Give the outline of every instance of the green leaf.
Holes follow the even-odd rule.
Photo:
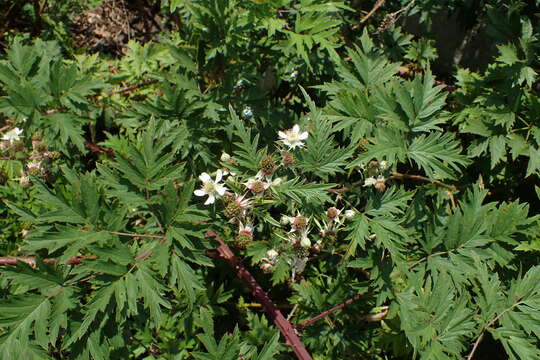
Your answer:
[[[470,163],[467,157],[461,154],[461,148],[459,143],[455,140],[451,134],[443,134],[433,133],[427,136],[422,135],[413,139],[408,149],[407,154],[409,158],[417,163],[426,173],[430,178],[439,178],[443,179],[447,178],[454,179],[460,170],[460,166],[464,166]]]
[[[150,310],[150,318],[153,324],[158,328],[161,326],[162,319],[162,314],[161,307],[171,308],[171,303],[162,295],[165,288],[160,282],[155,279],[152,272],[148,267],[139,264],[139,270],[134,274],[138,282],[138,286],[141,296],[144,300],[143,306]]]

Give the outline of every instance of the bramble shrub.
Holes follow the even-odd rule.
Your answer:
[[[313,359],[540,359],[540,187],[540,122],[538,17],[532,16],[539,6],[512,1],[483,1],[467,20],[492,41],[487,67],[467,68],[455,64],[452,76],[437,73],[438,45],[433,39],[408,34],[406,24],[413,19],[429,29],[442,5],[432,1],[379,1],[266,0],[144,1],[158,10],[165,29],[158,42],[141,43],[131,38],[120,57],[71,49],[68,27],[60,31],[45,27],[34,37],[13,30],[5,39],[9,42],[0,57],[0,256],[0,352],[2,359],[294,359],[289,335],[281,334],[242,276],[247,268],[290,323]],[[219,258],[217,238],[222,239],[241,263],[231,267]],[[471,10],[463,1],[446,1],[449,11]],[[69,16],[69,6],[55,17]]]

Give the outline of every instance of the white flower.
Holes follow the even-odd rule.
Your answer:
[[[2,140],[11,142],[20,140],[20,135],[22,134],[23,130],[16,127],[6,133],[2,136]]]
[[[275,261],[279,255],[279,254],[276,250],[272,249],[266,252],[267,259],[271,262]]]
[[[355,211],[350,209],[344,212],[345,217],[351,219],[349,218],[353,218],[355,215]]]
[[[23,177],[19,178],[19,182],[20,186],[24,188],[28,187],[31,183],[29,176],[21,176]]]
[[[243,87],[245,84],[245,80],[243,79],[239,79],[234,86],[234,89],[237,89]]]
[[[300,128],[299,125],[294,125],[293,128],[285,131],[279,131],[278,134],[282,142],[292,150],[297,147],[301,147],[304,145],[303,140],[306,140],[308,137],[308,132],[300,132]]]
[[[364,185],[364,187],[369,186],[374,186],[377,182],[377,181],[374,177],[370,177],[366,179],[365,180],[363,187]]]
[[[298,76],[298,71],[296,70],[294,71],[290,74],[290,78],[292,79],[296,79]]]
[[[218,168],[215,181],[206,173],[204,172],[198,177],[203,183],[202,188],[194,191],[195,196],[204,196],[208,195],[208,198],[204,204],[206,205],[214,203],[216,195],[223,196],[227,189],[226,187],[219,183],[221,180],[223,175],[222,171]]]
[[[388,165],[388,162],[383,160],[384,161],[380,161],[379,163],[379,167],[382,171],[383,170],[387,169]]]
[[[244,108],[242,112],[242,117],[246,118],[250,118],[253,117],[253,111],[249,106],[245,108]]]
[[[40,171],[41,169],[41,162],[39,161],[33,160],[27,164],[27,167],[29,171],[32,170]]]

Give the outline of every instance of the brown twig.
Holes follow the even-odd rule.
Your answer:
[[[295,328],[300,329],[304,327],[308,326],[317,321],[325,317],[326,317],[334,312],[339,310],[355,302],[363,297],[367,295],[367,293],[362,293],[364,294],[358,294],[356,295],[352,298],[332,308],[327,310],[312,318],[298,324],[294,325]]]
[[[361,317],[360,318],[361,321],[368,322],[378,322],[383,320],[387,315],[389,310],[388,306],[385,306],[381,312],[373,314],[367,314]]]
[[[385,0],[378,0],[374,5],[370,12],[363,17],[360,21],[360,23],[363,23],[369,19],[380,7],[384,4]]]
[[[164,239],[166,238],[165,236],[157,235],[144,234],[128,233],[121,232],[109,231],[110,234],[125,236],[131,237],[146,238]]]
[[[505,314],[509,311],[511,311],[514,307],[519,305],[523,302],[519,301],[515,303],[510,307],[506,309],[498,315],[483,328],[481,333],[474,343],[473,348],[469,354],[466,358],[468,360],[472,360],[477,349],[480,343],[484,336],[486,330],[491,327]]]
[[[397,172],[393,172],[390,178],[399,180],[404,179],[409,179],[416,180],[433,183],[439,186],[444,187],[451,191],[452,192],[456,192],[458,191],[457,187],[453,185],[449,185],[444,183],[439,180],[435,179],[431,179],[423,176],[417,175],[404,174]]]
[[[19,158],[7,156],[2,156],[1,158],[0,156],[0,160],[18,160],[23,161],[21,160],[25,160],[28,158]]]
[[[142,83],[137,84],[128,86],[124,88],[110,92],[109,92],[108,96],[112,96],[118,94],[129,92],[142,87],[159,82],[159,80],[157,79],[150,79],[152,80],[147,80],[142,82]]]
[[[36,265],[36,257],[0,257],[0,265],[15,266],[18,261],[26,263],[34,268]],[[95,256],[78,256],[71,258],[61,264],[66,265],[77,265],[82,263],[84,259],[93,259],[98,258]],[[43,262],[49,264],[56,264],[57,259],[44,259]]]
[[[85,147],[89,150],[94,153],[105,153],[110,156],[114,157],[114,150],[100,146],[97,145],[89,141],[85,142]]]
[[[443,251],[431,254],[409,265],[407,269],[410,270],[417,266],[418,265],[432,257],[439,256],[443,255],[448,254],[452,251],[450,250],[448,251]]]
[[[208,229],[205,236],[214,238],[220,245],[217,250],[221,258],[225,259],[231,267],[235,270],[236,274],[250,289],[252,294],[262,305],[268,317],[274,322],[286,339],[289,346],[291,346],[298,359],[303,360],[311,360],[312,358],[303,345],[290,322],[286,319],[255,279],[243,265],[240,260],[236,257],[232,251],[214,231]]]

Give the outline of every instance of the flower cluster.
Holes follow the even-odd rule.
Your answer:
[[[271,249],[266,252],[266,257],[262,258],[262,263],[260,267],[263,271],[267,273],[271,272],[277,263],[279,254],[276,250],[272,249]]]
[[[372,186],[378,191],[383,193],[386,188],[386,179],[384,175],[389,168],[388,162],[384,160],[380,161],[373,161],[369,162],[367,169],[367,177],[364,182],[364,187]],[[361,170],[366,170],[365,168]]]
[[[6,141],[12,143],[20,140],[20,136],[23,132],[23,130],[16,127],[12,129],[4,134],[3,135],[1,139],[1,140]]]
[[[0,143],[0,150],[8,154],[8,158],[18,160],[24,161],[19,182],[22,187],[26,187],[31,184],[30,175],[38,177],[48,177],[51,173],[50,163],[57,158],[61,155],[55,151],[49,151],[47,146],[39,137],[39,135],[34,135],[32,142],[32,150],[30,153],[26,153],[25,148],[21,139],[23,130],[16,127],[2,135]],[[21,155],[22,152],[26,154]]]
[[[217,199],[221,199],[223,204],[222,213],[230,224],[234,224],[237,228],[235,239],[236,248],[243,249],[253,242],[254,230],[253,208],[255,203],[264,202],[267,196],[272,196],[264,193],[272,186],[279,186],[284,178],[274,176],[281,166],[288,167],[294,164],[294,155],[280,147],[282,163],[277,162],[274,154],[265,154],[260,161],[258,174],[241,182],[237,179],[232,171],[236,171],[238,164],[232,155],[223,152],[220,157],[223,168],[216,171],[214,179],[205,171],[198,177],[202,183],[201,187],[193,192],[198,197],[208,197],[203,204],[207,205],[214,204]],[[293,271],[293,277],[303,271],[308,259],[309,249],[313,247],[309,235],[309,219],[299,214],[287,220],[291,227],[286,237],[288,248],[292,249],[293,255],[286,257],[285,261],[292,265]],[[301,130],[299,125],[294,125],[292,129],[278,132],[278,142],[284,145],[289,151],[304,147],[304,142],[308,137],[308,132]],[[271,271],[277,263],[279,254],[277,250],[268,250],[260,268],[267,272]],[[242,115],[245,119],[253,116],[251,108],[245,108]],[[239,194],[228,189],[237,189],[245,186],[246,194]],[[229,174],[231,175],[224,182],[224,177]],[[315,248],[320,247],[320,242],[315,244]]]
[[[19,151],[23,150],[23,145],[21,141],[21,137],[23,130],[16,127],[3,134],[0,140],[0,152],[7,152],[11,150],[15,151]]]

